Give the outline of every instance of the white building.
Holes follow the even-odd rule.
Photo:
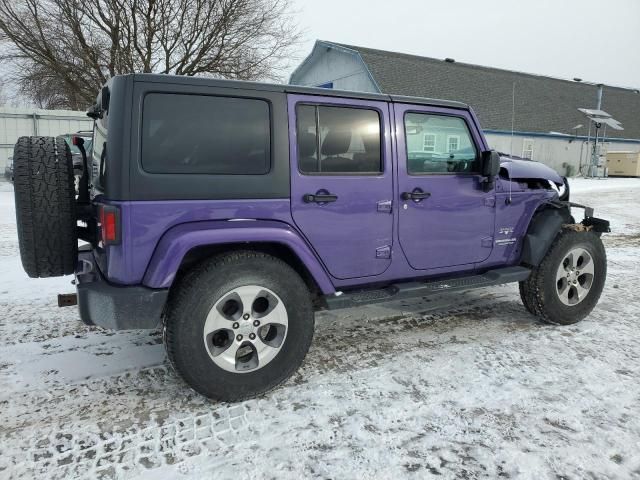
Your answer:
[[[32,136],[36,135],[49,136],[56,136],[69,133],[74,133],[81,130],[92,130],[94,121],[87,117],[85,112],[58,110],[20,109],[0,107],[0,179],[4,169],[7,158],[12,156],[15,143],[20,136]]]
[[[414,96],[462,101],[470,105],[478,116],[490,146],[499,151],[544,162],[564,175],[575,175],[581,163],[586,164],[591,155],[588,139],[593,142],[594,128],[590,128],[590,122],[577,108],[596,108],[599,85],[578,81],[572,81],[457,62],[452,59],[437,59],[338,44],[324,41],[317,41],[311,53],[291,75],[290,84],[338,89]],[[605,110],[623,125],[624,131],[605,130],[603,151],[640,151],[640,91],[603,85],[601,109]],[[426,149],[446,150],[449,146],[444,138],[440,146],[431,144],[432,139],[423,139]]]

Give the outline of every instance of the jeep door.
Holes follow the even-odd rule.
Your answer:
[[[467,110],[420,106],[404,104],[393,104],[398,140],[398,171],[399,237],[400,245],[411,267],[421,270],[458,266],[463,270],[472,268],[473,264],[485,260],[492,251],[495,219],[495,190],[483,191],[482,177],[479,173],[480,153],[487,148],[471,113]]]
[[[291,180],[291,208],[294,221],[318,254],[331,275],[339,280],[378,275],[384,272],[390,264],[393,227],[391,208],[393,193],[389,108],[386,102],[300,95],[290,95],[288,99],[290,140]]]

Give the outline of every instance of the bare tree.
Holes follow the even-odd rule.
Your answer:
[[[4,83],[1,78],[0,81],[0,107],[6,106],[8,103],[8,98],[4,87]]]
[[[91,104],[99,88],[110,77],[120,73],[143,72],[166,73],[184,75],[204,75],[240,79],[275,79],[286,66],[292,47],[298,40],[298,32],[292,21],[288,0],[0,0],[0,40],[5,46],[0,55],[0,61],[11,63],[12,75],[23,93],[41,107],[82,109]]]

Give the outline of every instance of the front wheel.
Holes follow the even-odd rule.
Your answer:
[[[548,323],[566,325],[576,323],[586,317],[593,310],[599,299],[605,283],[607,268],[605,249],[599,236],[593,232],[563,230],[557,237],[539,266],[533,270],[529,278],[520,284],[520,294],[524,305],[529,311]]]
[[[309,348],[313,336],[314,316],[309,291],[302,279],[291,267],[279,259],[262,253],[249,251],[230,253],[210,259],[186,275],[175,288],[170,301],[164,328],[165,344],[170,361],[176,370],[193,389],[210,398],[226,401],[235,401],[256,396],[273,388],[288,378],[301,364]]]

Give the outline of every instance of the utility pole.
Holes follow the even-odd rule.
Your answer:
[[[599,161],[598,148],[598,135],[601,124],[596,121],[595,124],[595,138],[592,151],[592,155],[590,173],[589,177],[595,177],[597,174],[597,170]],[[596,110],[601,110],[602,104],[603,88],[603,84],[598,84],[597,95],[597,103]]]

